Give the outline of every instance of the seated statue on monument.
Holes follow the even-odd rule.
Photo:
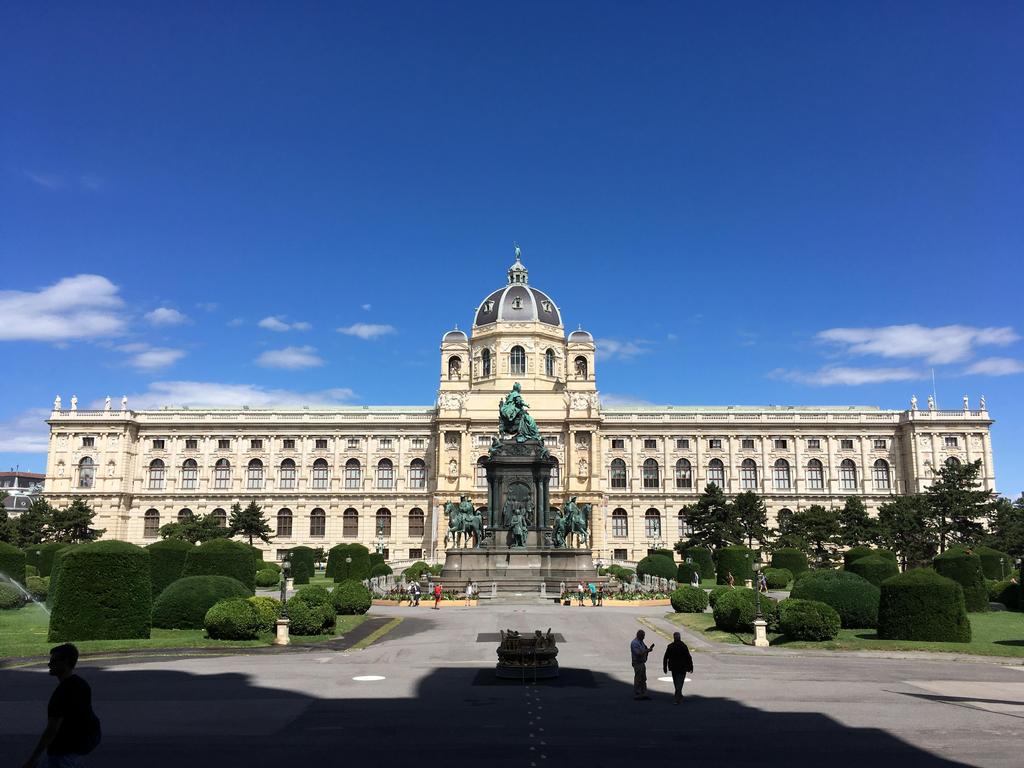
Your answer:
[[[532,416],[527,412],[528,406],[522,398],[520,384],[516,381],[512,390],[499,404],[499,429],[502,436],[514,437],[515,441],[520,443],[530,440],[540,441],[541,437],[538,426]]]

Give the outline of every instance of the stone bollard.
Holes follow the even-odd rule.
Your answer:
[[[769,642],[767,638],[767,630],[766,632],[767,622],[763,619],[756,619],[753,623],[755,636],[754,643],[755,647],[769,647]]]
[[[286,589],[289,593],[294,591],[294,578],[288,578],[286,581]]]
[[[745,579],[744,582],[744,586],[747,588],[752,588],[753,586],[753,581],[750,579]]]
[[[286,618],[279,618],[276,622],[276,635],[274,641],[274,645],[289,645],[290,643],[289,630],[290,620]]]

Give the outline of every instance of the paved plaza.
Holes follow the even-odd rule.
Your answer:
[[[344,765],[353,762],[384,766],[459,764],[497,766],[613,766],[697,761],[717,765],[780,765],[1018,766],[1024,726],[1024,668],[1019,661],[955,662],[939,657],[889,658],[844,654],[770,652],[693,642],[695,671],[681,706],[672,705],[671,682],[659,681],[665,638],[651,629],[672,632],[663,608],[608,608],[508,605],[465,609],[373,608],[374,615],[406,617],[396,629],[366,650],[336,653],[320,649],[223,657],[154,658],[82,663],[79,672],[91,682],[105,741],[88,763],[99,766],[183,766]],[[20,765],[45,722],[45,704],[54,684],[42,668],[0,669],[0,766]],[[560,635],[561,678],[550,682],[500,681],[493,677],[498,629],[550,629]],[[648,667],[653,700],[633,701],[628,642],[644,620],[656,647]]]

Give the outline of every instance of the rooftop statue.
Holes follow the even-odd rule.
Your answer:
[[[516,442],[524,442],[528,440],[541,440],[539,429],[533,417],[527,412],[528,406],[522,398],[520,384],[516,381],[511,392],[500,402],[499,409],[500,433],[504,436],[513,436]]]

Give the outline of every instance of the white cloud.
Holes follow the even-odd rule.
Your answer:
[[[160,307],[144,315],[145,319],[153,325],[158,326],[165,326],[183,324],[189,319],[182,313],[172,308]]]
[[[357,337],[366,340],[372,340],[387,335],[396,333],[397,329],[393,326],[388,324],[378,324],[356,323],[350,326],[337,328],[338,332],[343,334]]]
[[[39,408],[26,411],[13,419],[4,423],[0,423],[0,452],[19,453],[46,453],[48,449],[49,429],[45,421],[50,415],[50,409]]]
[[[602,360],[628,360],[651,351],[650,342],[644,339],[621,341],[609,339],[595,339],[597,359]]]
[[[796,382],[813,386],[832,386],[837,385],[854,386],[894,381],[916,380],[924,378],[921,372],[903,367],[888,367],[862,368],[838,366],[826,366],[816,371],[807,372],[795,370],[776,369],[767,374],[770,378]]]
[[[992,327],[980,328],[968,326],[952,325],[930,328],[915,324],[869,328],[833,328],[818,333],[816,339],[841,346],[848,353],[858,355],[874,355],[890,358],[922,358],[930,364],[943,364],[961,361],[970,357],[977,346],[1004,346],[1016,342],[1020,338],[1011,327]]]
[[[187,354],[183,350],[164,347],[154,347],[144,343],[133,343],[118,346],[117,350],[130,354],[129,364],[137,369],[149,371],[167,367],[178,361]]]
[[[999,357],[990,357],[978,361],[972,364],[963,372],[968,375],[979,375],[1000,376],[1024,373],[1024,363],[1015,359]]]
[[[285,332],[293,330],[303,331],[311,329],[311,325],[307,322],[302,321],[291,323],[286,322],[282,316],[269,316],[259,321],[258,326],[265,329],[277,332]]]
[[[349,388],[337,388],[305,393],[282,389],[268,389],[255,385],[189,381],[157,381],[151,383],[145,392],[129,395],[129,407],[136,409],[152,409],[165,406],[214,407],[236,407],[247,406],[260,408],[337,405],[351,402],[356,394]]]
[[[0,340],[56,341],[92,338],[116,335],[124,330],[125,322],[118,310],[123,303],[118,295],[118,287],[103,276],[86,274],[62,279],[55,284],[35,292],[21,291],[0,291]]]
[[[65,186],[65,181],[63,177],[58,174],[39,172],[25,171],[26,177],[38,186],[48,189],[59,189]]]
[[[365,311],[370,311],[372,307],[373,306],[369,303],[365,303],[361,305],[361,309]]]
[[[200,309],[207,312],[214,312],[219,308],[219,304],[216,302],[198,302],[195,306]]]
[[[227,323],[228,328],[229,327],[235,328],[243,326],[245,322],[243,318],[234,318]]]
[[[316,349],[310,345],[300,347],[288,347],[278,350],[268,350],[259,355],[256,360],[257,364],[264,367],[290,369],[298,369],[323,366],[324,360],[316,354]]]

